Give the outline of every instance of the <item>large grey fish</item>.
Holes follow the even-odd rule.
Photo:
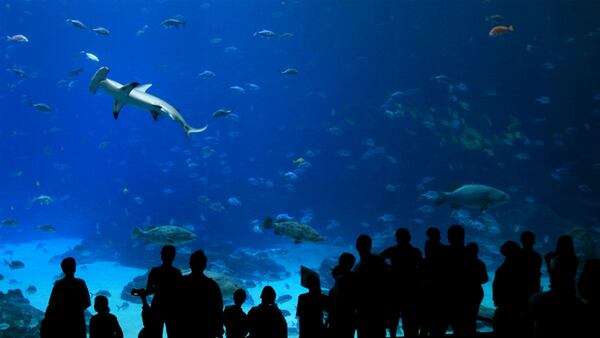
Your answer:
[[[160,244],[179,245],[193,241],[197,239],[197,236],[193,233],[186,229],[178,226],[168,225],[164,225],[160,226],[154,226],[145,230],[135,226],[132,232],[133,239],[139,238],[147,242]]]
[[[486,185],[474,184],[468,184],[462,186],[451,192],[439,192],[436,200],[437,204],[448,203],[454,208],[462,207],[482,210],[482,211],[502,204],[508,201],[510,197],[508,194],[500,190]]]

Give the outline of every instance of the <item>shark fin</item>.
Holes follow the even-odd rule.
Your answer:
[[[195,128],[185,125],[187,126],[184,126],[185,131],[187,136],[189,137],[189,134],[194,133],[199,133],[203,132],[207,129],[208,125],[203,126],[205,127],[199,128]]]
[[[132,90],[140,84],[137,82],[131,82],[121,87],[120,90],[126,93],[127,94],[129,94],[131,91]]]
[[[116,118],[117,120],[120,112],[120,111],[125,104],[124,103],[117,100],[115,100],[113,107],[113,115],[116,121]]]
[[[151,111],[152,116],[155,121],[157,120],[160,115],[160,113],[162,110],[162,106],[158,105],[154,105],[153,109]]]
[[[146,92],[152,85],[153,84],[142,84],[144,85],[140,85],[136,87],[135,88],[135,89],[142,92]]]

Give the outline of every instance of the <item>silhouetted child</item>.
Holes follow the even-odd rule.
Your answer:
[[[247,297],[246,292],[242,289],[238,289],[233,293],[234,304],[228,306],[224,308],[223,314],[223,318],[224,324],[226,331],[226,336],[229,338],[242,338],[246,336],[247,332],[247,314],[243,311],[242,306],[245,301]]]
[[[107,297],[100,295],[95,298],[94,303],[94,309],[96,310],[97,314],[90,319],[89,334],[90,332],[89,338],[123,338],[123,333],[116,317],[110,313],[109,303]]]
[[[309,289],[308,293],[301,294],[298,298],[297,312],[296,315],[299,319],[299,338],[325,338],[325,328],[323,320],[324,312],[328,310],[328,300],[326,296],[322,294],[319,277],[314,274],[309,274],[306,279],[306,287]]]

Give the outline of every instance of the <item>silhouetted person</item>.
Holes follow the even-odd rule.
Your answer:
[[[585,263],[579,279],[578,289],[581,297],[585,302],[583,309],[583,319],[582,319],[584,327],[583,334],[585,338],[600,337],[600,325],[598,325],[598,319],[600,319],[600,259],[588,259]]]
[[[326,334],[324,322],[323,320],[325,311],[328,311],[328,298],[322,294],[319,277],[314,274],[309,274],[306,280],[306,285],[309,290],[308,293],[301,294],[298,298],[297,312],[296,315],[299,319],[299,338],[325,338]]]
[[[463,227],[459,225],[451,225],[448,230],[448,238],[449,246],[446,253],[446,267],[445,271],[446,289],[446,313],[449,323],[453,330],[455,336],[461,337],[467,335],[467,319],[469,316],[469,306],[465,300],[468,290],[468,286],[472,284],[469,279],[474,277],[468,270],[468,262],[466,250],[464,243],[465,231]]]
[[[530,231],[525,231],[521,233],[520,239],[522,247],[521,254],[521,258],[525,275],[525,282],[527,286],[527,296],[528,298],[541,291],[541,269],[543,261],[541,255],[532,248],[535,246],[535,234]]]
[[[265,286],[261,293],[261,304],[255,306],[249,311],[247,319],[248,318],[249,338],[287,338],[287,324],[283,315],[275,303],[276,295],[275,290],[270,286]]]
[[[94,302],[94,309],[96,310],[97,314],[90,319],[89,330],[89,338],[123,338],[123,333],[116,317],[110,313],[109,303],[107,297],[103,296],[96,296]]]
[[[220,288],[216,282],[204,274],[207,264],[207,258],[202,250],[197,250],[190,256],[189,263],[191,269],[191,273],[183,277],[181,283],[179,291],[179,314],[177,330],[179,337],[186,337],[209,338],[222,337],[223,333],[223,320],[222,316],[223,308],[223,302]]]
[[[526,327],[524,316],[528,301],[526,280],[521,259],[521,249],[518,243],[511,241],[507,241],[502,245],[500,250],[505,259],[504,261],[496,271],[493,283],[493,300],[496,307],[494,315],[494,332],[497,337],[516,337],[522,335]]]
[[[385,259],[390,259],[390,294],[392,302],[388,328],[391,337],[395,338],[400,317],[402,315],[402,325],[405,337],[416,337],[419,333],[420,321],[419,304],[422,295],[423,279],[422,273],[423,265],[423,259],[421,251],[410,244],[411,238],[410,232],[404,228],[398,228],[395,234],[397,244],[385,250],[381,255]]]
[[[76,266],[76,262],[74,258],[68,257],[61,262],[61,267],[64,274],[64,277],[56,281],[52,290],[48,307],[46,311],[42,332],[42,337],[81,338],[86,338],[86,323],[84,313],[87,308],[91,305],[90,296],[86,283],[81,279],[75,278]]]
[[[550,291],[540,293],[533,296],[530,301],[530,310],[534,323],[534,337],[577,337],[582,336],[584,330],[582,321],[583,309],[583,304],[576,294],[575,281],[578,263],[572,238],[567,235],[563,235],[558,240],[555,251],[544,255],[550,277]]]
[[[439,229],[435,227],[431,227],[426,230],[427,239],[425,244],[424,271],[425,284],[424,285],[424,295],[423,320],[421,332],[423,336],[431,336],[438,337],[443,336],[447,329],[446,308],[445,280],[446,258],[447,246],[441,243],[441,234]]]
[[[479,308],[484,296],[484,291],[482,285],[488,282],[489,280],[485,263],[478,257],[479,249],[478,245],[473,242],[466,244],[467,262],[468,265],[467,270],[471,276],[468,278],[467,293],[464,301],[468,307],[468,315],[466,325],[466,336],[475,336],[477,331],[477,319],[479,311]]]
[[[360,260],[354,270],[356,281],[356,302],[357,328],[358,338],[380,338],[385,337],[387,308],[389,303],[388,288],[386,284],[386,274],[387,268],[384,259],[380,256],[371,253],[372,241],[369,236],[362,234],[356,239],[356,249],[360,255]]]
[[[223,315],[223,320],[226,331],[227,338],[241,338],[246,337],[248,331],[247,326],[247,314],[243,311],[242,306],[248,296],[243,289],[236,289],[233,295],[234,302],[235,303],[224,308]]]
[[[355,294],[356,290],[354,273],[352,272],[356,259],[351,253],[346,252],[341,254],[338,260],[338,266],[337,264],[331,272],[335,280],[334,286],[330,290],[329,294],[331,305],[331,310],[328,317],[330,333],[332,338],[354,338],[356,329],[356,303]]]
[[[162,337],[163,327],[166,324],[167,334],[170,337],[175,337],[175,321],[177,290],[179,284],[182,277],[181,271],[172,265],[175,258],[176,250],[174,246],[170,245],[166,245],[162,247],[161,254],[162,265],[152,268],[149,274],[147,282],[146,291],[147,296],[154,295],[151,304],[152,312],[156,319],[157,325],[152,327],[157,330],[158,337]]]

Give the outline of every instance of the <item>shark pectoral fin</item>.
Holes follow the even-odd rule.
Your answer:
[[[152,110],[151,111],[152,116],[155,121],[157,120],[160,115],[160,113],[162,110],[162,106],[158,105],[154,105]]]
[[[118,118],[120,111],[124,105],[124,103],[120,102],[116,100],[115,100],[113,108],[113,115],[116,121]]]
[[[121,87],[120,90],[124,92],[125,92],[128,96],[131,91],[132,90],[140,84],[137,82],[131,82]]]

